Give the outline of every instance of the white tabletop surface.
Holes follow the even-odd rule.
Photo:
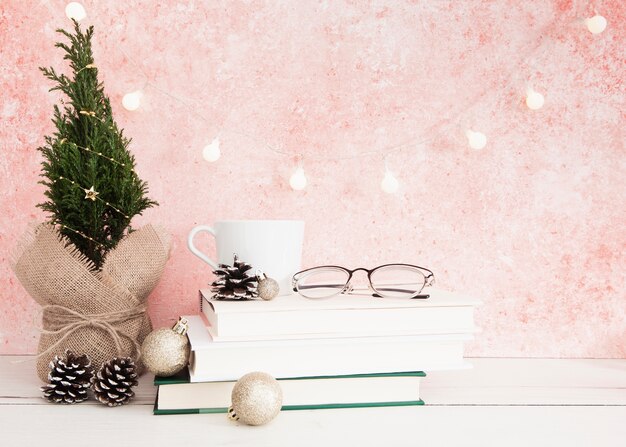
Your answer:
[[[626,360],[520,359],[469,359],[474,366],[471,370],[430,373],[422,383],[422,396],[426,403],[424,407],[402,407],[295,411],[283,412],[267,426],[250,427],[229,421],[224,414],[152,416],[155,392],[149,376],[143,376],[134,403],[123,407],[108,408],[92,400],[73,406],[50,405],[41,398],[34,363],[29,357],[5,356],[0,358],[0,446],[68,446],[72,445],[107,446],[299,446],[440,446],[626,446]]]

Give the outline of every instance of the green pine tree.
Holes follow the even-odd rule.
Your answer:
[[[68,100],[61,100],[62,110],[55,104],[53,121],[56,129],[52,136],[45,136],[46,145],[39,148],[44,157],[41,176],[45,178],[41,183],[47,187],[45,194],[47,201],[37,205],[49,214],[49,220],[100,270],[106,255],[131,229],[131,218],[157,203],[146,197],[147,184],[139,178],[134,170],[135,160],[128,148],[130,141],[117,126],[112,116],[110,101],[97,77],[98,71],[94,63],[91,42],[93,34],[93,26],[83,32],[75,20],[73,34],[61,29],[56,30],[69,39],[69,44],[59,42],[55,46],[65,51],[64,59],[68,60],[72,71],[72,77],[57,73],[54,68],[40,68],[46,77],[56,84],[49,91],[58,90],[67,96]]]

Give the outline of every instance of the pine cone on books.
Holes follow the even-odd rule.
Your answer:
[[[218,278],[211,284],[211,291],[214,293],[213,298],[218,299],[240,300],[257,298],[258,294],[257,286],[258,286],[256,275],[249,275],[247,272],[252,269],[252,266],[242,261],[239,261],[235,254],[233,267],[225,264],[220,264],[218,269],[213,272]]]
[[[88,396],[87,392],[90,386],[90,382],[93,376],[93,369],[90,361],[87,355],[78,356],[69,350],[66,350],[64,357],[55,356],[54,360],[50,362],[50,370],[48,374],[49,384],[41,387],[45,399],[53,403],[72,404],[81,402],[87,400]]]
[[[133,398],[135,394],[132,388],[138,385],[136,369],[135,365],[131,358],[115,358],[103,364],[101,368],[92,380],[92,386],[94,394],[97,400],[106,405],[112,407],[126,404]]]

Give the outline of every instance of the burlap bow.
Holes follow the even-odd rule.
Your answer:
[[[169,237],[166,232],[148,225],[129,234],[109,253],[101,270],[96,272],[92,264],[50,225],[42,224],[28,232],[19,243],[14,257],[13,268],[18,278],[29,293],[42,307],[42,332],[38,349],[37,373],[44,382],[47,377],[49,362],[68,348],[78,354],[87,354],[96,368],[113,357],[129,356],[137,361],[141,370],[139,346],[152,327],[150,320],[145,311],[145,304],[150,293],[159,281],[169,254]]]

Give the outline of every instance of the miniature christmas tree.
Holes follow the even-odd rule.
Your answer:
[[[55,105],[53,121],[56,129],[53,135],[45,137],[46,144],[38,149],[43,153],[42,174],[47,202],[37,205],[49,214],[49,222],[54,225],[99,269],[107,253],[131,230],[131,218],[158,203],[146,198],[147,184],[138,177],[134,169],[135,159],[128,149],[130,140],[126,138],[113,119],[110,101],[97,77],[98,71],[94,62],[91,44],[93,27],[83,32],[75,20],[73,34],[61,29],[57,31],[69,39],[69,44],[57,43],[56,47],[63,49],[72,71],[72,77],[57,73],[54,68],[40,68],[46,77],[56,84],[50,91],[57,90],[65,94],[68,99],[62,100],[63,110]]]

